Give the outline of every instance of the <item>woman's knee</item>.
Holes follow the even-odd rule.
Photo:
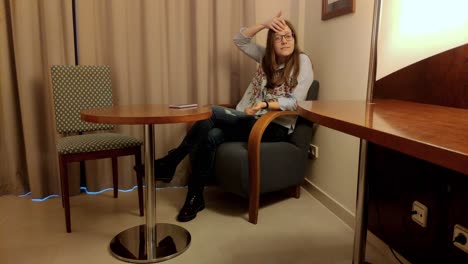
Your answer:
[[[194,125],[189,129],[192,130],[193,130],[197,132],[211,129],[213,126],[213,124],[211,120],[210,119],[206,119],[204,120],[200,120],[194,123]]]
[[[237,125],[239,121],[248,118],[250,118],[245,115],[245,113],[238,111],[234,109],[218,106],[212,106],[212,113],[211,120],[212,120],[214,124],[223,125]]]
[[[219,106],[211,106],[212,114],[210,119],[214,122],[218,119],[222,118],[222,117],[225,113],[225,107]]]
[[[208,133],[207,138],[207,142],[206,142],[210,147],[215,148],[219,145],[224,142],[224,134],[222,129],[218,128],[212,128]]]

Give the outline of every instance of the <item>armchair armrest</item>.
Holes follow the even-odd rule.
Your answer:
[[[268,125],[275,119],[280,116],[291,115],[298,115],[297,111],[272,111],[265,114],[257,120],[250,133],[248,141],[248,154],[249,176],[250,180],[249,201],[249,222],[257,224],[260,190],[260,145],[263,134]]]

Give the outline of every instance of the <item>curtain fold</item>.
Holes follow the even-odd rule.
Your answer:
[[[29,189],[29,182],[25,181],[26,169],[24,144],[20,115],[19,98],[17,88],[16,67],[15,67],[13,39],[12,32],[12,24],[10,11],[11,9],[8,2],[2,0],[0,8],[0,99],[0,155],[4,161],[0,163],[0,172],[2,173],[0,179],[0,194],[13,193],[23,193]]]
[[[124,0],[76,0],[79,64],[84,65],[105,64],[111,66],[114,100],[114,104],[175,103],[236,103],[248,85],[256,66],[232,44],[232,38],[241,26],[255,23],[255,1],[243,0],[200,0],[196,1],[178,0],[155,1],[151,0],[128,1]],[[60,193],[57,155],[55,147],[56,134],[50,78],[50,67],[55,64],[74,64],[74,42],[71,0],[32,1],[28,0],[1,0],[0,11],[0,74],[0,153],[5,162],[0,163],[0,194],[22,194],[31,190],[33,199]],[[110,160],[86,161],[87,185],[89,190],[96,191],[112,186]],[[180,142],[186,131],[185,124],[156,125],[156,154],[159,158]],[[128,189],[136,184],[132,158],[119,158],[120,189]],[[70,168],[70,194],[79,193],[79,176],[78,163]],[[143,139],[143,126],[117,126],[116,131]],[[188,172],[187,161],[178,168],[173,185],[185,184]]]
[[[2,120],[1,155],[9,160],[2,169],[1,173],[0,194],[32,191],[34,197],[43,197],[53,193],[58,193],[57,154],[55,148],[55,128],[53,119],[51,94],[49,76],[49,70],[51,64],[61,64],[73,61],[73,40],[71,24],[71,1],[54,0],[50,1],[29,1],[25,0],[9,1],[4,0],[1,7],[2,21],[2,28],[8,27],[1,34],[2,47],[1,92]],[[13,186],[12,190],[7,186]]]

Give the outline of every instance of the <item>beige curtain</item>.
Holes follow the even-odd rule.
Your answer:
[[[114,96],[114,104],[169,103],[237,103],[251,78],[256,65],[232,45],[232,38],[241,26],[254,23],[255,9],[253,1],[245,0],[172,0],[148,1],[108,0],[104,1],[80,0],[77,4],[77,25],[79,65],[106,64],[111,66]],[[32,1],[28,0],[1,0],[0,63],[0,152],[3,160],[0,164],[0,194],[19,194],[31,191],[34,198],[60,193],[55,141],[56,135],[50,83],[50,66],[56,64],[74,64],[74,54],[71,0]],[[89,190],[95,191],[111,187],[111,160],[100,160],[86,162],[87,185]],[[156,148],[158,157],[177,145],[185,133],[185,124],[156,126]],[[119,162],[120,188],[127,189],[135,185],[132,158],[120,158]],[[116,131],[143,139],[143,128],[139,126],[119,126]],[[70,171],[70,193],[79,193],[79,174],[77,163]],[[187,162],[179,167],[173,185],[184,185],[187,172]]]
[[[1,125],[0,134],[0,150],[2,161],[0,165],[0,194],[19,194],[31,191],[34,197],[43,197],[53,193],[58,193],[59,180],[57,170],[57,154],[55,148],[55,128],[52,110],[52,100],[49,82],[49,66],[53,64],[73,63],[73,43],[71,5],[71,1],[54,0],[50,1],[2,0],[0,14],[0,54],[1,58],[0,71],[0,121]]]

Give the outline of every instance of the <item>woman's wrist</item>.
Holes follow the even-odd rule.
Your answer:
[[[264,100],[266,101],[263,101],[263,102],[265,106],[261,108],[264,109],[268,109],[269,107],[269,105],[268,101]]]
[[[254,37],[258,32],[268,27],[262,24],[257,24],[249,27],[248,27],[243,31],[242,32],[243,35],[250,38]]]

